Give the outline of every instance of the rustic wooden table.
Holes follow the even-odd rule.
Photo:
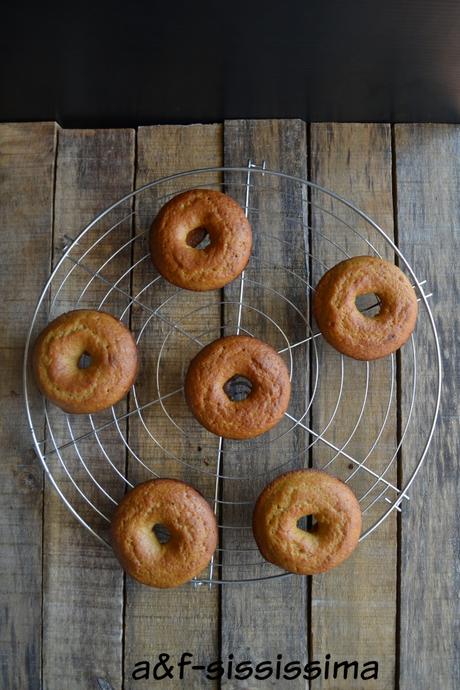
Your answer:
[[[306,679],[207,680],[201,672],[171,679],[161,665],[148,681],[133,679],[137,662],[148,661],[154,667],[161,652],[176,660],[184,651],[194,654],[193,664],[208,663],[217,658],[242,660],[304,660],[318,660],[323,671],[310,687],[418,690],[457,690],[460,686],[458,594],[460,587],[457,477],[459,468],[458,413],[455,402],[459,368],[457,267],[460,223],[460,125],[306,124],[298,120],[232,121],[214,125],[162,126],[106,130],[65,130],[53,123],[0,124],[0,224],[3,243],[1,289],[3,374],[1,381],[3,417],[0,433],[3,452],[0,489],[3,503],[1,526],[1,689],[77,690],[165,687],[306,688]],[[148,181],[178,170],[226,164],[244,164],[249,157],[268,160],[272,168],[310,178],[354,201],[392,235],[434,294],[431,302],[441,339],[445,371],[441,414],[429,454],[400,516],[393,512],[341,568],[324,576],[212,588],[154,591],[124,580],[115,558],[72,518],[49,485],[34,454],[24,412],[21,377],[24,344],[35,301],[53,264],[63,235],[74,236],[100,209]],[[326,679],[327,654],[333,660],[379,661],[378,679]],[[398,409],[392,409],[387,430],[395,439],[399,431]],[[420,384],[428,404],[434,392],[421,376]],[[409,434],[404,451],[410,455],[412,439]],[[400,467],[392,479],[401,480],[405,471]],[[432,361],[420,362],[421,370],[431,368]],[[376,433],[369,421],[369,439]]]

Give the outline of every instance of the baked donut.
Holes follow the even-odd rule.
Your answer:
[[[325,339],[338,351],[357,360],[374,360],[388,355],[399,349],[409,338],[415,327],[418,310],[416,294],[405,274],[394,263],[372,256],[358,256],[343,261],[336,265],[323,276],[317,285],[313,300],[313,312],[319,328]],[[358,309],[355,302],[357,296],[375,292],[380,301],[380,312],[374,316],[367,316]]]
[[[340,564],[351,554],[358,542],[361,530],[361,512],[358,501],[349,487],[338,479],[322,471],[306,469],[286,473],[278,477],[263,490],[256,503],[253,515],[253,532],[258,548],[265,559],[290,572],[306,575],[310,575],[324,572]],[[310,515],[316,519],[316,524],[309,533],[297,526],[298,519]]]
[[[202,349],[189,365],[185,380],[185,398],[193,414],[202,425],[211,432],[229,439],[246,439],[255,437],[267,431],[278,423],[286,411],[289,403],[291,387],[289,372],[281,356],[269,345],[253,337],[238,335],[233,335],[216,340]],[[230,382],[242,376],[250,382],[251,389],[245,400],[232,400],[228,393]]]
[[[163,206],[153,222],[150,234],[150,248],[152,260],[158,271],[170,282],[179,287],[196,291],[202,291],[221,288],[239,275],[244,269],[249,259],[252,246],[252,234],[251,227],[241,207],[229,196],[217,191],[205,189],[195,189],[177,195]],[[208,233],[210,242],[204,249],[196,248]]]
[[[125,396],[135,381],[138,368],[138,357],[136,344],[130,330],[113,316],[105,312],[89,310],[76,310],[64,314],[52,321],[40,334],[34,346],[32,358],[34,371],[37,383],[43,395],[65,411],[71,413],[94,413],[113,405]],[[85,368],[80,368],[81,359],[84,354],[90,357],[90,364]]]
[[[131,577],[146,585],[161,588],[177,587],[200,573],[207,565],[217,545],[218,529],[215,516],[209,504],[195,489],[183,482],[172,479],[154,479],[138,485],[127,493],[116,509],[111,521],[111,541],[114,551],[122,566]],[[166,528],[170,536],[166,543],[160,542],[152,528],[159,525]]]

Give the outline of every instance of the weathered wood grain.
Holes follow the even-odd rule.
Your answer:
[[[44,507],[40,467],[33,454],[20,398],[22,349],[33,307],[50,267],[53,242],[53,187],[57,127],[52,123],[0,125],[0,224],[3,239],[2,304],[2,392],[4,412],[0,441],[5,450],[2,462],[1,582],[2,620],[1,687],[16,690],[88,689],[100,678],[120,690],[125,665],[124,690],[143,685],[130,677],[134,664],[144,658],[154,663],[160,652],[170,653],[173,662],[184,651],[192,651],[198,664],[234,653],[236,659],[307,659],[307,599],[302,578],[209,589],[156,592],[127,580],[124,658],[122,648],[122,574],[110,551],[103,548],[74,520],[48,485]],[[458,418],[455,403],[458,386],[458,288],[456,260],[460,225],[459,194],[460,127],[437,125],[399,125],[395,127],[397,214],[400,246],[433,296],[432,303],[444,353],[444,392],[438,431],[401,518],[400,632],[396,631],[396,532],[394,516],[387,520],[340,569],[312,581],[311,650],[315,660],[379,660],[379,681],[313,680],[312,688],[456,689],[460,686],[459,621],[455,606],[460,585],[458,570]],[[125,130],[60,132],[55,210],[57,246],[65,234],[72,236],[97,212],[132,188],[134,172],[134,132]],[[391,234],[393,221],[391,190],[391,145],[388,125],[311,125],[311,178],[354,200]],[[141,128],[136,185],[179,169],[223,163],[223,127],[221,125]],[[302,122],[233,122],[225,124],[225,164],[244,165],[250,156],[273,167],[306,176],[305,128]],[[196,470],[216,463],[214,448],[173,441],[164,420],[158,426],[177,450],[190,452],[193,470],[180,469],[150,442],[142,441],[137,419],[120,428],[153,467],[190,480],[211,496],[214,483]],[[384,364],[372,366],[370,384],[380,394],[372,397],[348,452],[366,454],[382,416],[388,373]],[[414,413],[420,420],[432,406],[435,384],[434,353],[426,321],[421,316],[417,328],[420,397]],[[338,382],[335,355],[323,347],[320,353],[326,372],[316,396],[310,423],[320,429],[336,399]],[[180,378],[192,349],[171,336],[161,385]],[[344,392],[349,410],[355,410],[365,383],[363,369],[346,361]],[[314,254],[333,263],[340,258],[314,231],[334,219],[312,209]],[[410,428],[401,454],[403,482],[421,449],[420,428]],[[387,427],[370,466],[379,467],[396,441],[395,407],[391,405]],[[55,311],[71,308],[89,277],[83,270],[60,294]],[[408,352],[401,354],[401,427],[406,421],[412,364]],[[125,483],[106,471],[99,455],[90,469],[116,499],[122,495]],[[336,443],[344,442],[357,419],[344,411],[325,435]],[[154,191],[137,205],[136,233],[145,229],[159,200]],[[126,458],[111,430],[100,437],[119,470],[124,470]],[[89,496],[98,496],[88,476],[68,453],[64,457]],[[183,680],[167,681],[168,687],[219,687],[196,673]],[[216,293],[205,317],[210,336],[219,333],[220,315]],[[183,300],[166,313],[183,319],[189,329],[199,327],[184,315],[199,302]],[[44,545],[43,685],[41,681],[42,569],[42,511],[45,507]],[[121,284],[128,290],[138,288],[153,270],[146,265]],[[132,258],[126,252],[103,270],[112,280]],[[221,680],[227,688],[270,687],[269,682],[232,680]],[[351,254],[359,245],[335,223],[333,229]],[[114,313],[125,307],[128,301],[117,292],[111,295],[106,307]],[[322,464],[334,455],[317,443],[312,453],[314,464]],[[264,282],[293,290],[269,268],[262,271]],[[336,459],[329,469],[343,477],[352,471],[345,460]],[[131,457],[128,469],[132,482],[147,478]],[[308,278],[300,253],[290,255],[295,271]],[[108,246],[96,250],[89,266],[93,269],[107,256]],[[106,292],[107,285],[92,284],[93,307]],[[132,230],[130,218],[121,224],[119,238],[129,238]],[[174,399],[168,409],[184,421],[182,404]],[[136,306],[131,317],[136,333],[144,319]],[[399,639],[399,678],[395,678],[395,639]],[[153,388],[144,378],[138,392],[146,397]],[[304,215],[304,205],[292,199],[294,214]],[[112,504],[104,497],[100,505],[109,516]],[[56,422],[55,430],[64,439],[67,429]],[[222,596],[222,628],[219,634],[219,601]],[[224,574],[231,575],[230,561],[224,560]],[[95,445],[89,441],[81,446],[85,454]],[[313,282],[321,271],[313,260]],[[254,491],[257,478],[242,490]],[[246,314],[248,330],[257,323]],[[129,202],[115,219],[129,213]],[[143,366],[149,366],[148,353],[143,353]],[[283,689],[283,681],[273,681],[272,686]],[[271,301],[259,296],[265,309]],[[88,428],[78,420],[73,428]],[[132,255],[140,258],[137,242]],[[394,467],[387,479],[396,480]]]
[[[301,189],[276,178],[262,178],[258,175],[250,180],[249,217],[254,233],[253,254],[245,274],[243,302],[264,311],[286,332],[291,343],[304,339],[306,326],[292,307],[273,291],[278,291],[305,312],[308,323],[308,306],[304,284],[282,268],[287,266],[305,279],[307,264],[304,253],[306,246],[302,223],[306,220],[306,201]],[[286,660],[298,660],[305,663],[307,655],[306,579],[294,576],[279,580],[222,586],[222,658],[225,662],[232,653],[238,661],[250,659],[255,663],[266,660],[276,661],[278,653]],[[244,555],[229,551],[224,554],[222,571],[224,579],[243,579],[281,572],[265,563],[258,552],[250,529],[252,504],[262,488],[274,477],[305,462],[300,437],[305,437],[299,428],[296,433],[287,433],[282,442],[258,446],[256,441],[267,440],[267,435],[249,443],[224,441],[223,474],[245,478],[240,481],[226,480],[223,486],[222,523],[228,527],[223,530],[222,542],[226,549],[253,548],[245,560]],[[307,155],[305,124],[299,120],[257,121],[234,120],[224,123],[225,166],[245,166],[249,158],[260,166],[265,159],[268,168],[306,177]],[[293,389],[289,410],[295,417],[302,414],[308,394],[308,348],[300,347],[294,356]],[[265,317],[244,306],[240,325],[252,334],[280,349],[286,344],[280,334]],[[250,679],[243,683],[234,678],[222,678],[222,688],[248,687],[304,688],[305,679],[283,681],[273,677],[263,680]],[[225,309],[226,334],[235,333],[238,316],[238,307],[229,305]],[[224,289],[226,301],[239,301],[240,278]],[[227,190],[244,206],[246,189],[229,185]],[[286,419],[268,434],[272,440],[291,425]],[[250,505],[231,506],[228,502],[250,500]],[[246,182],[243,174],[239,183]]]
[[[97,677],[109,682],[115,690],[120,690],[122,682],[122,635],[123,575],[112,553],[81,527],[67,510],[51,486],[46,486],[44,536],[44,667],[43,671],[44,687],[51,690],[65,686],[76,690],[95,686]],[[61,248],[65,235],[72,237],[101,210],[131,190],[133,185],[135,139],[134,130],[62,130],[59,139],[56,176],[54,244]],[[83,268],[77,267],[57,295],[61,279],[72,267],[72,262],[66,261],[52,287],[51,298],[56,298],[50,317],[78,306],[97,308],[109,289],[102,280],[94,280],[80,302],[77,297],[92,278]],[[109,466],[93,437],[78,444],[81,455],[102,487],[116,500],[123,495],[124,483]],[[97,487],[83,467],[73,447],[62,452],[62,458],[78,485],[105,515],[109,516],[114,505]],[[82,261],[91,270],[98,270],[110,255],[131,237],[132,223],[129,217]],[[56,454],[49,457],[50,465],[67,497],[96,530],[103,528],[105,523],[76,492],[60,466]],[[107,229],[128,214],[132,205],[128,201],[81,239],[76,254],[80,255]],[[101,436],[101,442],[116,467],[122,472],[125,462],[125,450],[113,427]],[[129,250],[114,258],[101,272],[109,280],[115,280],[130,264],[131,255]],[[71,440],[64,415],[49,405],[50,418],[57,441]],[[103,307],[118,317],[128,299],[114,291]],[[76,437],[89,429],[88,416],[69,416]],[[107,417],[105,412],[94,416],[96,426]],[[123,401],[116,409],[122,413],[127,407]],[[129,289],[129,282],[125,280],[120,286]],[[53,447],[48,436],[47,451]]]
[[[458,612],[458,595],[460,588],[458,515],[460,510],[458,483],[460,463],[458,396],[460,363],[459,342],[459,299],[458,260],[460,248],[460,127],[445,125],[396,125],[395,131],[397,210],[400,249],[415,269],[418,279],[427,281],[424,292],[434,292],[430,301],[439,334],[444,367],[442,400],[438,425],[424,465],[409,492],[411,496],[410,507],[402,512],[400,650],[400,690],[442,688],[453,690],[460,687],[460,618]],[[419,423],[411,424],[402,451],[402,480],[406,481],[423,448],[422,442],[430,426],[429,414],[434,408],[436,388],[436,355],[425,310],[421,307],[417,327],[417,355],[418,389],[414,414]],[[402,424],[406,422],[412,370],[411,358],[407,355],[402,357]]]
[[[175,664],[183,652],[192,652],[194,664],[207,664],[218,657],[218,618],[219,588],[198,587],[188,584],[174,591],[149,589],[128,578],[126,585],[125,658],[125,689],[133,690],[140,684],[133,677],[136,663],[147,659],[154,666],[161,652],[170,655],[171,663]],[[148,428],[163,447],[159,447],[149,436],[137,415],[130,418],[129,442],[135,453],[152,471],[146,470],[132,454],[129,458],[129,478],[134,483],[152,478],[152,472],[164,477],[174,477],[191,483],[210,500],[214,495],[214,480],[211,474],[216,461],[217,443],[193,421],[181,393],[164,402],[172,418],[193,435],[183,437],[157,404],[143,411],[143,418]],[[222,125],[193,125],[142,127],[138,134],[136,187],[179,171],[222,164]],[[136,388],[139,405],[157,398],[156,364],[163,341],[168,337],[159,368],[160,390],[164,394],[181,387],[188,362],[200,348],[196,343],[170,328],[169,324],[153,316],[140,340],[141,372]],[[199,293],[181,291],[162,279],[138,296],[144,305],[154,309],[166,299],[172,298],[160,311],[165,319],[179,323],[186,331],[210,341],[218,337],[220,332],[220,296],[218,291]],[[221,174],[211,174],[204,177],[192,176],[161,185],[136,197],[136,234],[146,233],[159,209],[166,199],[184,189],[203,184],[210,186],[220,182]],[[133,276],[132,294],[137,295],[142,288],[159,276],[148,257],[137,268]],[[191,671],[180,681],[176,668],[173,679],[167,681],[169,688],[189,688],[215,687],[215,682],[203,680],[202,674]],[[133,308],[132,328],[138,335],[151,314],[137,304]],[[146,240],[135,243],[134,261],[149,253]],[[189,317],[188,313],[202,306],[203,311]]]
[[[2,649],[0,686],[12,690],[38,690],[41,686],[41,650],[42,534],[43,482],[39,463],[31,448],[32,442],[23,407],[22,384],[22,361],[24,345],[35,301],[50,269],[52,232],[52,207],[57,125],[53,123],[0,124],[0,228],[2,240],[1,301],[0,309],[1,329],[2,375],[1,379],[2,421],[0,432],[2,459],[0,472],[2,513],[0,531],[1,557],[0,578],[1,622],[0,645]]]
[[[379,662],[379,679],[372,682],[372,687],[388,690],[394,686],[395,660],[396,587],[397,581],[396,564],[397,552],[396,521],[394,514],[360,545],[350,559],[336,570],[312,579],[312,655],[323,663],[327,653],[333,661],[356,660],[361,664],[369,659]],[[312,124],[311,129],[311,179],[352,201],[381,225],[389,235],[393,237],[393,221],[390,129],[388,125],[346,124]],[[372,240],[376,248],[387,258],[393,259],[390,248],[338,202],[318,192],[312,192],[312,221],[313,285],[327,269],[317,259],[329,267],[346,258],[345,254],[325,239],[321,233],[332,239],[350,255],[368,253],[365,243],[327,212],[335,213]],[[361,461],[378,435],[386,412],[391,373],[389,359],[369,364],[369,392],[364,414],[354,435],[345,450]],[[345,358],[342,399],[333,422],[324,437],[341,448],[353,431],[364,396],[366,377],[366,364]],[[325,428],[333,412],[340,386],[340,356],[320,338],[318,345],[321,368],[319,386],[312,408],[312,428],[318,433]],[[370,455],[367,463],[374,471],[383,470],[396,448],[396,392],[395,390],[387,421],[377,447]],[[369,681],[343,679],[325,680],[323,675],[312,683],[315,688],[365,688]],[[349,460],[339,455],[326,470],[345,480],[355,469]],[[313,466],[321,467],[336,455],[318,441],[312,448]],[[358,472],[350,484],[358,496],[364,494],[375,480],[364,472]],[[365,516],[364,526],[369,525],[382,510],[382,502],[378,501]],[[385,477],[392,482],[396,481],[396,461]]]

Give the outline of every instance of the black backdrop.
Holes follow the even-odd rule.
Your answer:
[[[309,121],[429,121],[460,122],[460,0],[331,0],[245,1],[125,0],[40,3],[12,1],[2,7],[0,31],[0,121],[57,120],[62,126],[132,126],[137,124],[204,122],[241,117],[299,117]]]

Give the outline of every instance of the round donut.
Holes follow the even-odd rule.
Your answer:
[[[202,349],[189,365],[185,380],[185,396],[192,413],[203,426],[213,433],[229,439],[247,439],[255,437],[267,431],[278,423],[286,411],[289,403],[291,388],[289,372],[282,358],[271,346],[253,337],[238,335],[218,339]],[[248,396],[243,400],[232,400],[226,393],[227,383],[238,376],[248,379],[252,387]]]
[[[114,405],[125,396],[135,381],[138,369],[138,357],[136,344],[130,331],[116,318],[105,312],[89,310],[76,310],[64,314],[52,321],[40,334],[34,346],[32,358],[34,371],[37,383],[44,396],[68,413],[94,413]],[[90,364],[85,368],[79,368],[82,355],[90,356]]]
[[[201,573],[208,563],[217,546],[218,536],[218,528],[215,516],[209,504],[194,488],[183,482],[172,479],[154,479],[138,485],[127,493],[116,509],[111,521],[111,541],[114,551],[122,566],[129,575],[145,585],[161,588],[177,587]],[[160,524],[169,531],[169,540],[165,543],[160,542],[152,528]]]
[[[338,479],[322,471],[308,469],[288,472],[278,477],[263,490],[256,503],[253,515],[253,532],[258,548],[266,560],[292,573],[311,575],[324,572],[338,565],[348,558],[357,545],[361,530],[361,512],[358,501],[349,487]],[[298,519],[312,514],[317,522],[309,533],[297,526]]]
[[[150,248],[152,260],[158,271],[170,282],[179,287],[196,291],[203,291],[221,288],[239,275],[245,268],[250,256],[252,245],[252,234],[251,227],[242,209],[237,202],[227,195],[217,191],[205,189],[196,189],[179,194],[163,206],[153,222],[150,234]],[[202,249],[196,247],[208,232],[210,243]]]
[[[313,312],[319,328],[326,340],[341,353],[358,360],[372,360],[387,356],[400,348],[409,338],[415,327],[418,310],[416,294],[405,274],[391,262],[370,256],[358,256],[344,261],[336,265],[323,276],[317,285],[313,300]],[[380,312],[374,316],[368,316],[357,308],[355,301],[357,297],[369,293],[375,293],[380,301]]]

